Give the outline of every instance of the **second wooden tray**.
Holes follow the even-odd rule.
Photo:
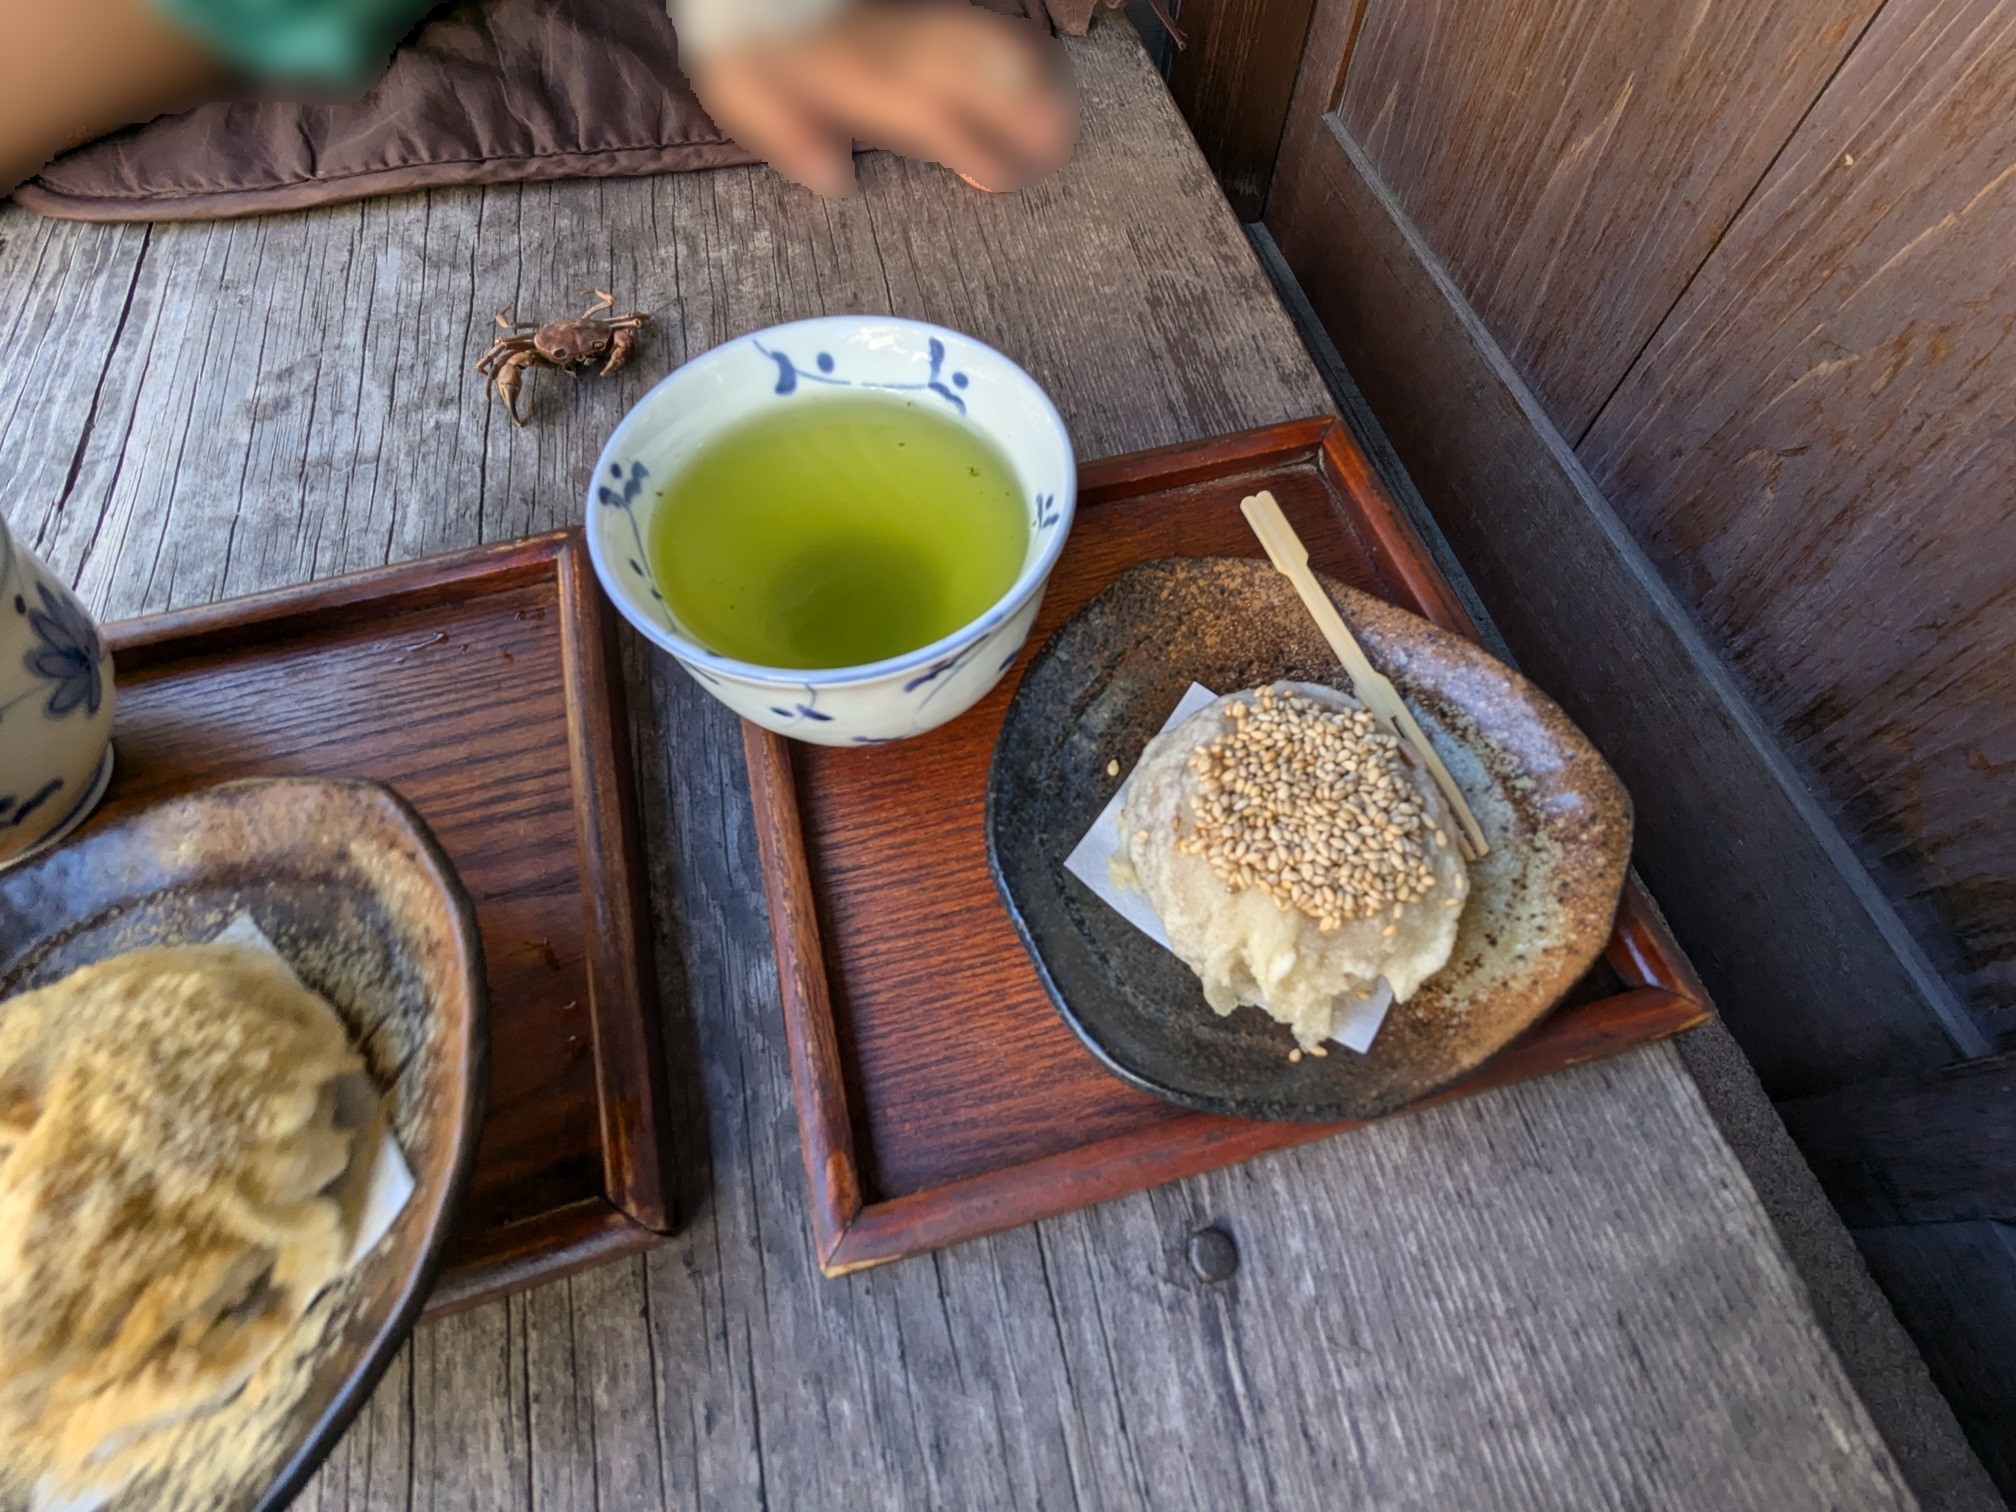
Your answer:
[[[116,776],[99,818],[235,777],[305,775],[371,778],[391,785],[417,809],[452,860],[476,908],[489,984],[491,1085],[477,1156],[429,1314],[473,1303],[654,1242],[669,1226],[666,1092],[632,794],[628,729],[612,614],[596,586],[578,530],[451,554],[225,603],[106,626],[117,678]]]
[[[1253,1122],[1185,1111],[1121,1083],[1094,1060],[1056,1015],[998,897],[986,863],[983,816],[988,767],[1019,669],[968,715],[928,737],[865,751],[811,747],[745,725],[745,742],[780,978],[817,1249],[825,1273],[833,1276],[1076,1208],[1350,1127]],[[1242,496],[1269,487],[1309,546],[1315,568],[1474,638],[1474,628],[1338,422],[1320,419],[1089,465],[1082,472],[1078,520],[1031,639],[1032,650],[1100,589],[1136,562],[1171,556],[1261,555],[1237,507]],[[1479,1072],[1430,1100],[1441,1101],[1616,1052],[1696,1025],[1709,1016],[1705,996],[1635,880],[1628,887],[1606,958],[1548,1019]]]

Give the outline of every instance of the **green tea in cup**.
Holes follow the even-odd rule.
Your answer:
[[[859,666],[903,655],[951,634],[983,614],[1007,592],[1022,570],[1029,544],[1028,512],[1014,470],[990,441],[934,406],[893,396],[844,395],[772,406],[707,440],[666,486],[652,521],[649,551],[651,571],[670,611],[692,637],[720,655],[772,668],[819,669]]]

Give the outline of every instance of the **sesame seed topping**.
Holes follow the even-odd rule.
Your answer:
[[[1118,776],[1120,771],[1120,764],[1117,759],[1109,760],[1106,769],[1106,774],[1110,777]]]
[[[1436,882],[1426,860],[1429,823],[1400,758],[1398,743],[1362,708],[1333,709],[1300,694],[1264,687],[1251,699],[1226,705],[1229,729],[1193,754],[1189,765],[1198,778],[1192,833],[1177,840],[1178,851],[1202,856],[1234,892],[1257,886],[1283,911],[1293,907],[1316,922],[1323,933],[1389,913],[1396,920]]]

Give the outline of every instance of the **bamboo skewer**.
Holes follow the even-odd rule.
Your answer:
[[[1465,860],[1474,861],[1489,853],[1489,844],[1461,791],[1390,680],[1373,668],[1360,645],[1309,567],[1307,550],[1269,491],[1243,499],[1241,509],[1276,569],[1288,578],[1348,674],[1359,699],[1392,734],[1412,746],[1457,818]]]

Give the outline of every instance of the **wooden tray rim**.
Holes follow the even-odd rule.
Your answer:
[[[575,816],[583,878],[600,877],[603,888],[583,887],[589,1024],[598,1105],[604,1196],[576,1202],[492,1231],[501,1241],[442,1275],[421,1316],[424,1321],[656,1244],[676,1221],[666,1182],[670,1157],[662,1141],[671,1124],[660,1020],[645,928],[651,918],[638,835],[621,817],[637,812],[627,704],[614,611],[596,584],[581,527],[572,527],[185,609],[108,623],[101,628],[118,675],[241,649],[253,633],[299,639],[356,623],[360,608],[404,613],[464,603],[547,579],[554,580]]]
[[[823,1274],[834,1277],[1088,1206],[1188,1175],[1362,1126],[1366,1120],[1329,1124],[1265,1123],[1197,1113],[895,1198],[870,1202],[863,1192],[845,1067],[824,957],[788,740],[745,721],[743,731],[760,857],[766,884],[817,1257]],[[1080,469],[1081,507],[1311,460],[1359,505],[1361,524],[1382,574],[1415,596],[1427,619],[1477,642],[1478,631],[1339,419],[1322,416],[1086,463]],[[1628,879],[1605,960],[1627,984],[1626,992],[1550,1016],[1473,1074],[1391,1117],[1637,1047],[1697,1026],[1713,1014],[1707,996],[1634,872]]]

